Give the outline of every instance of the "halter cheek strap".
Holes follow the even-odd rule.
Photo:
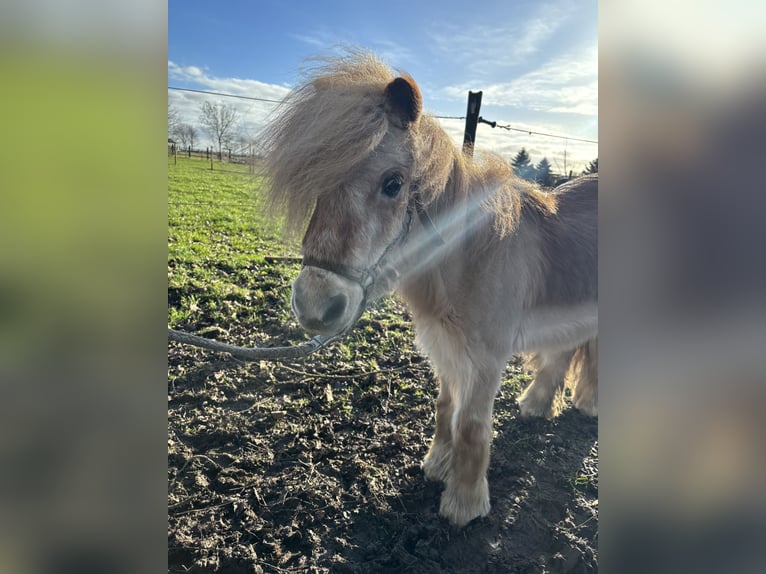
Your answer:
[[[419,195],[415,195],[414,202],[415,208],[422,226],[423,226],[429,236],[429,241],[439,246],[445,245],[445,242],[428,213],[426,212]]]
[[[357,284],[362,288],[364,296],[360,306],[362,310],[366,307],[367,301],[371,288],[376,282],[382,264],[393,248],[405,241],[410,232],[412,217],[412,212],[416,203],[414,195],[413,200],[408,203],[405,222],[400,232],[394,240],[388,244],[376,262],[369,268],[362,270],[340,263],[331,262],[310,257],[303,257],[303,267],[314,267],[328,271],[343,277]]]

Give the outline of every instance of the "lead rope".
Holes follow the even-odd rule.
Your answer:
[[[173,341],[214,351],[227,353],[240,360],[247,361],[294,359],[305,357],[329,345],[346,334],[341,334],[331,337],[326,337],[319,335],[314,337],[308,342],[295,346],[267,347],[257,347],[247,348],[228,344],[168,328],[168,339]]]

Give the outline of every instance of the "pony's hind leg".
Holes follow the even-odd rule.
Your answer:
[[[565,377],[570,366],[575,350],[566,351],[546,351],[538,352],[532,359],[531,364],[537,367],[537,372],[534,381],[528,386],[519,399],[519,404],[522,417],[540,417],[553,418],[558,415],[563,399],[563,392]]]
[[[590,416],[597,416],[598,390],[598,347],[597,338],[592,340],[578,348],[572,361],[572,381],[574,385],[573,399],[575,407],[583,413]]]
[[[454,409],[454,400],[449,386],[444,378],[440,378],[440,391],[436,403],[436,430],[429,451],[423,461],[422,468],[426,477],[432,480],[446,480],[448,475],[452,459],[452,444],[451,421]]]

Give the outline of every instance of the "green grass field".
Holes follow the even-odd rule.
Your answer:
[[[260,179],[248,173],[247,166],[217,162],[211,172],[208,161],[178,157],[176,163],[171,159],[168,166],[168,248],[169,326],[181,328],[194,328],[210,322],[224,329],[233,321],[240,320],[252,327],[261,324],[254,310],[268,303],[267,294],[283,303],[285,312],[289,310],[286,286],[298,269],[297,265],[268,265],[263,258],[269,255],[298,255],[298,247],[282,240],[279,221],[269,217],[259,192]],[[274,284],[274,276],[285,278],[284,284]],[[270,281],[261,281],[265,277],[271,277]]]

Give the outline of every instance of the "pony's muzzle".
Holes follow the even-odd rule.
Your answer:
[[[292,297],[292,309],[301,326],[310,333],[331,336],[338,334],[347,329],[355,318],[363,297],[361,286],[335,273],[319,268],[307,266],[301,272],[293,284]]]

